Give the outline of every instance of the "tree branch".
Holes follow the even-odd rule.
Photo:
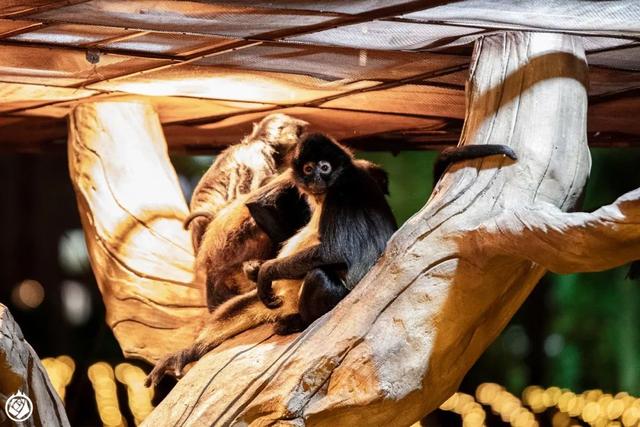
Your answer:
[[[515,254],[487,250],[508,246],[472,237],[497,218],[526,206],[552,206],[564,212],[574,206],[584,188],[591,165],[586,139],[586,63],[580,38],[556,34],[508,33],[481,38],[476,45],[469,84],[467,113],[462,139],[463,144],[501,143],[511,146],[518,155],[518,162],[496,157],[456,164],[448,169],[425,207],[402,226],[389,243],[385,253],[371,271],[337,307],[299,335],[283,337],[270,336],[268,325],[224,343],[199,361],[146,420],[144,425],[314,425],[408,426],[438,406],[455,391],[466,372],[511,319],[546,270]],[[500,240],[501,233],[486,233]]]
[[[48,377],[47,373],[36,353],[26,341],[19,327],[5,305],[0,304],[0,367],[0,403],[2,410],[0,410],[0,424],[5,425],[13,425],[13,421],[8,420],[4,411],[6,402],[9,397],[19,391],[28,396],[33,406],[33,413],[29,418],[15,424],[22,426],[44,426],[48,427],[69,426],[69,422],[63,405]]]
[[[564,274],[605,270],[640,259],[640,189],[636,189],[620,197],[612,204],[604,206],[591,213],[576,212],[572,213],[563,212],[552,205],[539,204],[528,208],[506,212],[495,220],[495,224],[490,224],[477,232],[475,238],[485,242],[495,242],[494,250],[498,253],[526,258],[554,272]],[[488,251],[491,245],[484,243],[483,247]]]
[[[194,259],[188,233],[181,228],[188,211],[176,175],[167,155],[166,144],[157,115],[150,105],[133,102],[104,102],[78,105],[69,116],[68,158],[71,179],[75,190],[92,266],[107,310],[107,320],[126,356],[140,358],[153,363],[164,354],[194,341],[205,315],[203,290],[192,283]]]

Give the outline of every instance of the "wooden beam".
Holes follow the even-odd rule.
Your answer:
[[[404,129],[397,131],[367,134],[359,136],[342,138],[341,142],[357,150],[370,151],[400,152],[410,150],[440,150],[458,143],[463,122],[456,120],[447,120],[445,125],[438,129]],[[20,117],[11,125],[0,126],[0,153],[39,153],[58,152],[66,150],[67,128],[65,120],[34,117]],[[240,139],[244,132],[248,132],[252,121],[260,120],[261,115],[256,111],[257,115],[243,123],[243,127],[230,136],[226,129],[209,129],[197,126],[187,126],[172,124],[164,126],[169,153],[194,155],[217,153]],[[640,148],[640,134],[607,130],[605,131],[589,131],[588,136],[589,146],[596,147]]]
[[[113,43],[125,41],[137,38],[152,33],[151,31],[133,31],[135,32],[130,32],[92,42],[82,44],[81,46],[86,48],[89,47],[96,47],[100,45]],[[125,29],[122,30],[125,31]]]
[[[0,40],[4,39],[25,33],[31,32],[35,30],[46,28],[49,24],[42,23],[38,22],[32,22],[31,24],[15,29],[1,33],[0,34]]]
[[[120,55],[132,58],[138,58],[155,59],[169,61],[179,61],[180,57],[176,55],[123,49],[118,48],[100,47],[94,48],[83,45],[62,44],[58,44],[47,42],[39,42],[19,40],[14,40],[0,39],[0,46],[48,48],[58,50],[62,52],[67,51],[83,52],[96,51],[100,53],[109,54]]]
[[[59,8],[66,6],[87,2],[91,0],[59,0],[55,1],[23,1],[24,5],[29,3],[36,4],[35,6],[26,6],[12,12],[6,13],[0,12],[0,18],[8,18],[15,19],[26,16]]]

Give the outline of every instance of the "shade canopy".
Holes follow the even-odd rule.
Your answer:
[[[378,150],[426,149],[457,143],[465,114],[464,89],[474,41],[484,35],[513,30],[571,33],[583,36],[589,65],[589,140],[592,145],[619,146],[640,146],[640,22],[640,3],[633,0],[588,2],[573,0],[537,0],[519,3],[505,0],[427,1],[360,0],[350,1],[245,1],[52,0],[9,0],[0,4],[0,151],[37,151],[65,147],[66,117],[73,106],[86,101],[138,99],[152,103],[159,112],[171,151],[209,152],[239,141],[253,123],[269,112],[283,112],[309,121],[315,130],[324,131],[360,149]]]

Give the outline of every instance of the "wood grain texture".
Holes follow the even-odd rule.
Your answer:
[[[166,145],[158,117],[150,105],[134,102],[82,104],[73,110],[69,122],[68,157],[71,178],[76,194],[92,265],[107,310],[106,318],[126,356],[139,358],[152,362],[165,353],[191,343],[205,310],[202,288],[192,284],[194,259],[188,233],[182,229],[182,221],[188,210],[166,150]]]
[[[640,190],[627,194],[614,203],[591,214],[567,213],[577,205],[591,166],[586,136],[587,70],[581,39],[571,36],[529,33],[508,33],[484,37],[476,43],[468,87],[466,117],[460,144],[506,143],[518,153],[519,161],[491,158],[457,164],[448,170],[425,206],[393,236],[383,257],[346,299],[301,334],[284,337],[274,336],[269,324],[230,339],[198,362],[145,421],[144,426],[167,425],[323,425],[407,426],[424,416],[454,392],[467,371],[510,320],[547,268],[562,272],[603,269],[624,263],[640,254],[640,233],[635,226],[640,215]],[[187,209],[168,159],[158,119],[150,106],[133,103],[99,103],[77,106],[70,120],[69,160],[93,267],[107,307],[107,319],[127,355],[152,360],[189,344],[206,317],[201,288],[190,285],[193,259],[187,235],[179,224]],[[598,251],[608,251],[605,257],[593,260]]]
[[[20,391],[29,397],[33,405],[33,412],[30,418],[19,423],[20,426],[38,426],[50,427],[70,425],[63,405],[50,381],[46,371],[36,353],[25,339],[20,328],[15,321],[6,306],[0,304],[0,411],[0,425],[18,425],[6,417],[4,410],[6,401],[13,394]]]
[[[456,390],[465,373],[503,329],[549,266],[557,271],[595,270],[622,264],[640,253],[639,230],[629,233],[640,209],[638,190],[593,214],[564,213],[575,207],[584,188],[591,164],[586,138],[587,70],[581,39],[571,36],[529,33],[509,33],[482,38],[476,43],[468,89],[466,119],[460,144],[502,143],[511,146],[519,156],[517,163],[503,158],[489,158],[453,165],[443,177],[425,207],[404,224],[389,243],[385,254],[356,288],[335,309],[298,336],[270,337],[268,326],[230,341],[201,359],[145,421],[144,426],[165,425],[197,426],[206,425],[324,425],[407,426],[429,413]],[[589,255],[591,249],[609,250],[605,261],[595,262]],[[570,250],[562,243],[565,233],[569,234]],[[599,236],[606,236],[607,245],[598,247]],[[584,225],[596,232],[591,238],[583,229]]]

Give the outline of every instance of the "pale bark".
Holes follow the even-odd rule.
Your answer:
[[[106,318],[126,356],[140,358],[153,362],[165,353],[189,344],[195,337],[199,323],[205,312],[202,288],[192,284],[194,259],[189,235],[182,227],[182,220],[189,212],[167,154],[166,144],[157,115],[151,106],[136,102],[119,103],[105,102],[79,105],[70,114],[68,148],[70,174],[75,189],[92,265],[106,308]]]
[[[33,406],[33,414],[24,421],[20,422],[20,426],[70,426],[69,422],[63,405],[48,377],[47,373],[38,356],[33,349],[25,339],[19,327],[5,305],[0,304],[0,424],[5,422],[14,425],[5,415],[5,403],[8,398],[19,391],[29,397]]]
[[[454,392],[467,371],[508,322],[548,267],[556,271],[598,270],[625,263],[640,253],[640,233],[634,227],[640,208],[637,191],[592,214],[564,213],[575,206],[584,188],[591,164],[586,140],[587,70],[580,38],[551,34],[510,33],[482,38],[477,43],[467,92],[468,104],[461,144],[502,143],[512,147],[520,159],[516,162],[497,157],[454,165],[440,181],[428,203],[395,234],[382,258],[360,284],[332,311],[298,336],[275,337],[267,325],[229,340],[200,360],[147,419],[144,425],[320,425],[407,426],[421,418]],[[147,240],[118,238],[122,223],[130,223],[129,214],[172,212],[163,224],[172,231],[170,240],[181,248],[188,248],[187,236],[179,228],[179,217],[184,214],[184,202],[176,200],[175,177],[168,164],[157,125],[149,111],[133,116],[129,107],[96,105],[75,110],[71,123],[70,158],[94,266],[112,324],[126,353],[151,360],[183,346],[196,331],[201,308],[185,308],[203,303],[198,289],[170,283],[162,278],[180,271],[178,282],[188,283],[190,255],[170,246],[154,247],[158,235],[145,219],[132,221]],[[179,339],[157,343],[166,336],[163,324],[181,333]],[[146,304],[130,305],[128,296],[144,292]],[[134,138],[117,132],[121,125],[138,130]],[[127,174],[115,175],[116,166],[127,163]],[[153,279],[138,273],[153,264]],[[118,318],[130,326],[124,331]],[[138,326],[153,321],[154,327]],[[137,121],[148,118],[144,127]],[[157,184],[158,176],[167,184]]]
[[[507,323],[546,270],[515,253],[507,253],[505,246],[514,250],[523,244],[485,225],[504,214],[544,205],[563,211],[575,205],[585,185],[591,162],[586,141],[586,66],[580,39],[558,35],[509,33],[479,40],[469,83],[467,114],[462,144],[504,143],[513,147],[520,159],[515,163],[498,157],[455,166],[442,178],[428,204],[400,229],[389,243],[387,251],[375,267],[337,308],[296,338],[280,338],[250,347],[230,344],[224,350],[214,351],[195,366],[147,420],[146,425],[161,423],[188,425],[278,424],[402,426],[410,424],[435,408],[455,390],[466,372]]]
[[[479,230],[474,237],[481,242],[491,238],[491,243],[481,243],[492,250],[506,255],[527,258],[554,272],[565,274],[606,270],[640,258],[640,188],[622,195],[613,204],[602,207],[591,213],[578,212],[566,213],[549,204],[544,204],[506,211]],[[490,235],[501,236],[496,238]]]

